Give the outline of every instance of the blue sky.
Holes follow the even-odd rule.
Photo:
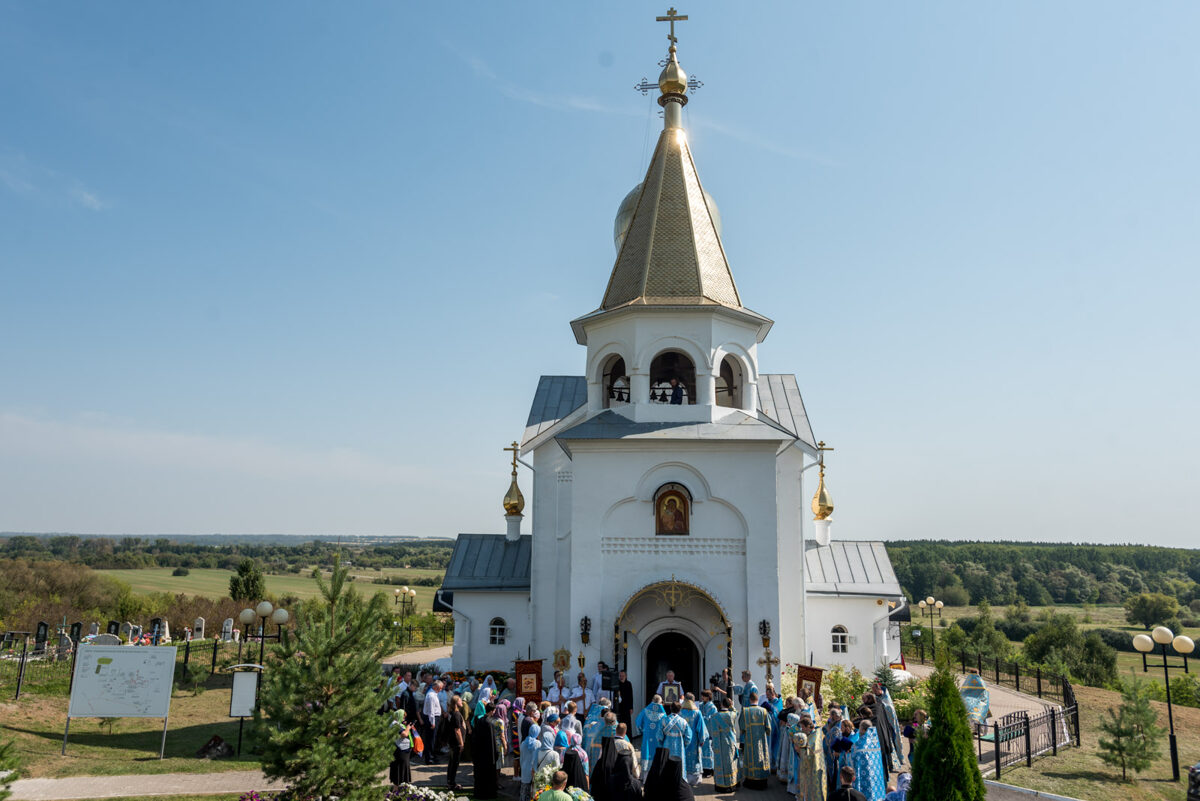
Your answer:
[[[612,219],[621,197],[642,178],[659,108],[631,88],[665,53],[664,8],[632,2],[578,4],[62,3],[5,2],[0,16],[0,531],[434,534],[500,530],[506,443],[520,436],[538,374],[581,374],[584,355],[566,322],[597,307],[613,262]],[[1197,543],[1196,409],[1200,231],[1200,7],[1193,3],[692,3],[678,31],[681,64],[705,83],[685,112],[697,168],[724,216],[724,241],[744,302],[777,322],[759,355],[764,371],[796,373],[818,436],[837,447],[828,460],[837,536],[861,538],[945,537]]]

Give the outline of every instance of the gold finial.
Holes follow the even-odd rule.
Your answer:
[[[506,516],[521,516],[525,503],[524,499],[517,482],[517,454],[519,450],[518,442],[514,441],[511,446],[503,449],[512,452],[512,469],[510,486],[503,500],[503,506]]]
[[[817,447],[819,454],[819,484],[811,505],[815,520],[824,520],[830,517],[834,509],[833,503],[824,481],[824,452],[834,450],[830,447],[826,447],[824,441],[819,441]]]
[[[659,86],[663,95],[672,94],[684,95],[688,90],[688,77],[679,64],[676,53],[676,47],[677,39],[674,34],[674,26],[676,21],[684,21],[688,19],[687,15],[677,15],[676,9],[671,7],[668,11],[666,16],[658,16],[655,20],[661,22],[666,21],[670,23],[670,32],[667,38],[670,42],[668,62],[659,76]]]

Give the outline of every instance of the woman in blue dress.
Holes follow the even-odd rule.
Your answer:
[[[884,771],[882,750],[878,735],[873,725],[867,719],[859,722],[858,739],[851,751],[852,763],[856,773],[854,787],[864,795],[868,801],[883,801],[886,793],[886,775]]]

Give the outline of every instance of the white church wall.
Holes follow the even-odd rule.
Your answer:
[[[547,679],[553,675],[550,666],[553,651],[566,641],[566,627],[568,622],[570,589],[566,582],[560,582],[566,568],[571,526],[571,499],[575,485],[573,466],[560,446],[551,439],[535,450],[531,461],[535,468],[533,500],[531,579],[532,589],[528,613],[530,617],[528,651],[536,658],[545,658],[548,669]]]
[[[858,667],[865,675],[875,670],[883,660],[883,646],[876,623],[885,620],[890,610],[885,599],[810,594],[807,600],[810,630],[808,641],[816,666],[826,667],[836,664]],[[849,639],[847,653],[834,653],[832,628],[838,625],[845,626]]]
[[[785,662],[807,663],[809,652],[805,640],[805,587],[802,555],[805,496],[801,479],[804,455],[796,446],[790,446],[776,460],[775,490],[777,501],[776,516],[777,520],[776,561],[780,569],[779,598],[781,618],[775,642],[775,654]]]
[[[529,599],[525,592],[475,592],[458,590],[454,596],[455,640],[451,656],[452,670],[472,670],[511,669],[512,662],[519,653],[524,659],[530,643]],[[496,618],[503,620],[506,628],[502,643],[492,643],[491,623]]]

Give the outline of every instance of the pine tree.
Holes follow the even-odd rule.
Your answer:
[[[1156,725],[1157,714],[1150,704],[1152,691],[1148,681],[1133,677],[1122,683],[1122,702],[1116,710],[1109,708],[1107,719],[1100,723],[1101,731],[1109,737],[1099,739],[1100,758],[1107,764],[1122,767],[1122,781],[1127,781],[1127,771],[1131,769],[1136,773],[1146,770],[1159,752],[1164,729]]]
[[[348,584],[348,570],[336,559],[330,580],[317,579],[322,601],[313,611],[298,613],[296,631],[284,631],[280,644],[272,649],[276,658],[266,672],[259,712],[254,716],[265,775],[286,780],[291,798],[328,799],[335,796],[344,801],[379,799],[378,776],[388,766],[392,750],[387,716],[377,714],[387,695],[380,671],[381,660],[389,653],[390,618],[385,597],[377,594],[365,603]]]
[[[952,674],[944,656],[929,680],[930,700],[928,710],[931,727],[917,741],[913,762],[913,781],[907,797],[909,801],[984,801],[986,792],[974,749],[973,739],[965,708]]]
[[[18,777],[19,760],[12,740],[0,741],[0,801],[3,801],[11,796],[11,785]]]
[[[253,559],[246,558],[239,563],[236,574],[230,578],[229,589],[230,597],[237,601],[257,601],[263,599],[265,592],[265,582],[261,571]]]

